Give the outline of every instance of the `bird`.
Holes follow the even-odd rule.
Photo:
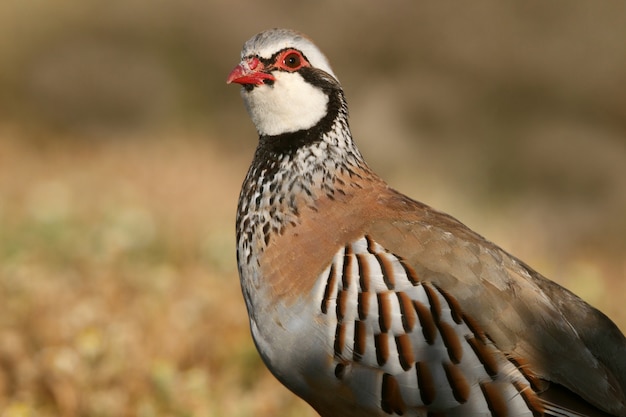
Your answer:
[[[227,84],[239,84],[243,101],[258,134],[258,143],[240,192],[236,217],[236,254],[242,292],[248,313],[251,335],[262,360],[277,379],[323,417],[418,416],[626,416],[626,338],[606,315],[450,216],[395,190],[370,168],[352,138],[344,90],[325,56],[309,37],[295,30],[277,28],[260,32],[244,43],[239,62],[227,76]]]

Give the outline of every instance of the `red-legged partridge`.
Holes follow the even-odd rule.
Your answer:
[[[241,191],[236,221],[238,266],[253,338],[262,358],[275,377],[324,417],[337,416],[626,416],[626,338],[605,315],[452,218],[393,190],[369,168],[353,141],[348,124],[348,111],[342,88],[323,53],[305,36],[292,30],[273,29],[258,34],[244,44],[240,62],[229,75],[227,82],[241,84],[243,100],[259,134],[259,144]]]

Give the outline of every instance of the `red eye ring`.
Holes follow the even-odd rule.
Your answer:
[[[306,66],[311,66],[308,62],[300,52],[296,50],[291,49],[285,51],[278,56],[276,60],[275,67],[282,69],[292,72]]]

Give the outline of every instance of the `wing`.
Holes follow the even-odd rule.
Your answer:
[[[444,415],[454,416],[483,415],[503,416],[564,415],[580,415],[564,410],[561,401],[547,403],[538,396],[549,385],[538,377],[522,356],[502,350],[484,329],[480,319],[469,313],[463,304],[436,280],[437,273],[420,271],[410,262],[379,244],[369,234],[351,242],[336,253],[331,263],[322,275],[319,291],[321,313],[335,324],[331,337],[334,341],[334,376],[356,396],[358,404],[381,408],[387,415]]]

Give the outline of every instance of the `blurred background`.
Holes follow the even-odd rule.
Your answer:
[[[238,192],[256,144],[256,134],[235,87],[224,84],[228,73],[238,62],[241,45],[256,32],[272,27],[290,27],[306,33],[326,52],[347,93],[354,136],[370,164],[398,190],[449,213],[601,309],[626,331],[626,250],[626,2],[487,0],[468,3],[390,1],[369,5],[357,0],[331,1],[65,0],[2,0],[0,12],[0,416],[315,416],[307,406],[280,386],[263,367],[250,338],[235,265],[234,220]]]

